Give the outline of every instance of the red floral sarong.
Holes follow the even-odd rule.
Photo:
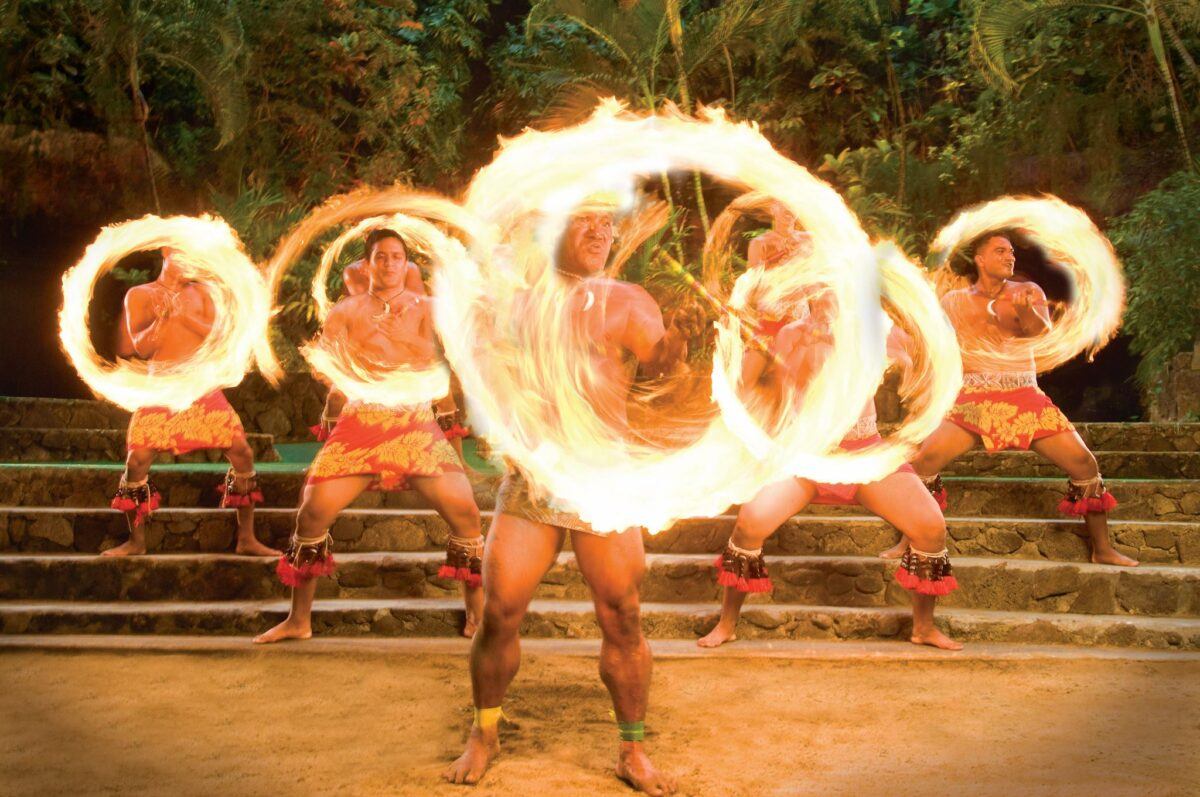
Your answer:
[[[857,492],[861,484],[857,483],[838,484],[816,482],[817,493],[810,503],[828,505],[852,505],[857,504]],[[882,437],[877,433],[872,436],[864,438],[843,440],[838,446],[842,451],[854,451],[862,449],[882,441]],[[916,473],[910,464],[905,463],[893,473]]]
[[[1061,433],[1074,431],[1074,427],[1062,412],[1042,390],[1034,385],[1010,389],[998,389],[983,387],[964,387],[947,419],[956,425],[979,436],[989,453],[1009,449],[1029,449],[1033,441]]]
[[[334,428],[308,470],[308,484],[350,476],[369,475],[374,477],[370,490],[407,490],[409,476],[433,476],[463,471],[458,456],[435,421],[429,406],[397,408],[351,402],[344,407]]]
[[[170,452],[177,455],[200,449],[227,449],[231,447],[236,436],[243,433],[243,424],[221,390],[214,390],[185,409],[177,412],[164,407],[149,407],[136,410],[130,421],[127,434],[127,446],[129,450],[147,449]]]

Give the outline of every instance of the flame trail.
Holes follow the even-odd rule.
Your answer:
[[[601,531],[641,525],[657,532],[682,517],[712,515],[749,498],[780,474],[775,460],[759,461],[719,417],[710,422],[699,438],[677,449],[645,444],[621,418],[595,409],[606,400],[606,379],[591,360],[589,342],[572,329],[567,309],[573,289],[554,273],[553,252],[572,210],[596,192],[615,192],[633,206],[637,179],[653,178],[672,170],[699,170],[721,180],[769,194],[784,202],[813,236],[815,270],[787,263],[775,269],[770,292],[785,293],[817,280],[835,293],[841,311],[832,322],[836,346],[787,432],[792,451],[818,455],[835,447],[879,384],[885,364],[879,276],[871,244],[840,196],[830,187],[775,151],[753,124],[729,122],[719,110],[707,109],[696,119],[673,113],[638,116],[609,99],[583,124],[550,132],[528,131],[503,143],[493,162],[476,174],[467,193],[466,208],[488,226],[491,245],[475,240],[474,261],[460,260],[435,274],[435,308],[447,355],[465,387],[475,424],[542,489]],[[712,370],[730,382],[732,362],[722,357]]]
[[[428,257],[436,270],[450,261],[470,258],[462,243],[439,229],[432,221],[455,227],[469,235],[478,225],[459,206],[440,196],[399,188],[379,191],[364,190],[338,196],[311,212],[281,241],[267,268],[272,294],[277,296],[285,272],[315,240],[332,227],[352,221],[358,222],[339,235],[324,251],[311,286],[319,317],[323,322],[332,307],[326,292],[327,276],[347,243],[378,227],[390,227],[403,236],[411,251]],[[424,353],[415,354],[413,365],[400,367],[366,361],[344,341],[325,336],[301,346],[300,351],[310,365],[350,399],[393,406],[419,405],[446,395],[450,389],[450,373],[444,362],[431,361]],[[282,376],[282,368],[268,340],[261,341],[256,353],[262,373],[275,382]]]
[[[222,220],[208,216],[161,218],[153,215],[105,227],[85,252],[83,258],[63,275],[63,304],[59,314],[60,343],[81,378],[96,393],[130,411],[151,405],[181,410],[214,389],[240,384],[252,361],[254,347],[265,338],[270,315],[270,297],[263,279],[245,252],[235,232]],[[169,247],[179,251],[178,263],[205,284],[215,309],[213,327],[201,345],[190,357],[168,364],[157,363],[154,375],[149,374],[145,361],[107,362],[96,353],[88,328],[89,303],[97,281],[132,252]]]
[[[1038,372],[1048,371],[1086,351],[1091,359],[1119,330],[1125,302],[1125,280],[1113,247],[1083,211],[1049,195],[1041,198],[1004,197],[962,211],[939,233],[931,247],[929,262],[936,267],[935,277],[941,294],[970,285],[969,280],[953,272],[949,264],[955,252],[988,231],[1016,230],[1042,249],[1048,261],[1069,277],[1074,295],[1049,332],[1033,338],[1006,339],[1002,344],[981,339],[961,340],[963,361],[972,372],[1027,370],[1031,361]]]

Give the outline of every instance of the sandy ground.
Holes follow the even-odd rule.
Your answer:
[[[594,658],[558,655],[528,656],[506,707],[520,725],[503,730],[504,753],[482,784],[473,790],[439,784],[441,768],[458,753],[470,719],[466,661],[458,654],[387,655],[377,652],[306,653],[294,646],[283,656],[274,649],[227,653],[70,652],[12,651],[0,654],[0,794],[286,795],[631,795],[612,775],[615,733]],[[1200,662],[1058,661],[815,661],[699,658],[661,660],[655,665],[648,749],[659,763],[679,777],[681,795],[989,795],[1084,795],[1092,797],[1200,794]]]

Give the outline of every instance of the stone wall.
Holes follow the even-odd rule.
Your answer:
[[[1151,421],[1177,421],[1200,420],[1200,341],[1197,341],[1193,351],[1179,354],[1172,361],[1160,385],[1160,391],[1148,393],[1145,400]]]
[[[258,432],[273,435],[276,442],[303,441],[313,440],[308,428],[319,422],[325,399],[327,389],[309,374],[289,374],[278,387],[272,386],[259,373],[250,373],[238,387],[226,390],[226,395],[243,420],[247,432]]]

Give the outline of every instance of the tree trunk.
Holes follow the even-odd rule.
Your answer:
[[[153,162],[147,123],[149,107],[140,89],[140,75],[138,67],[138,51],[135,43],[131,48],[128,71],[129,82],[134,118],[140,129],[146,170],[156,213],[161,215],[162,211],[153,168]]]

